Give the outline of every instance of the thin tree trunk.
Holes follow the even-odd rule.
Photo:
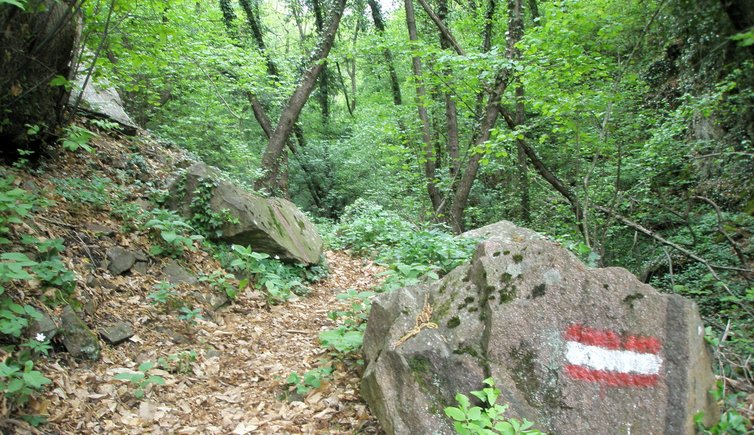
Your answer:
[[[412,61],[413,73],[415,77],[416,87],[415,96],[415,101],[417,105],[418,114],[422,124],[422,140],[424,147],[424,169],[428,192],[434,213],[438,211],[442,202],[442,196],[440,191],[435,182],[436,176],[436,166],[434,148],[431,136],[429,120],[426,105],[426,94],[422,78],[422,66],[421,59],[416,55],[412,55]],[[408,28],[409,38],[411,42],[418,41],[414,10],[412,0],[405,0],[406,23]]]
[[[327,125],[329,121],[330,113],[329,95],[330,91],[330,76],[326,61],[324,61],[322,70],[319,77],[319,91],[318,95],[321,107],[322,121],[323,125]],[[315,24],[319,37],[321,37],[324,30],[324,16],[320,0],[311,0],[315,17]]]
[[[322,40],[311,61],[309,69],[303,74],[298,86],[289,99],[281,114],[280,118],[263,155],[261,165],[267,173],[254,184],[257,189],[274,187],[273,181],[277,179],[280,168],[280,157],[283,151],[285,144],[302,109],[312,91],[317,79],[323,68],[323,60],[326,59],[333,45],[335,38],[345,6],[345,0],[336,0],[332,13],[330,25],[324,34]]]
[[[268,72],[272,77],[279,77],[279,70],[266,50],[266,46],[264,42],[263,34],[258,15],[255,11],[249,0],[238,0],[246,16],[248,25],[252,32],[253,38],[259,50],[263,55],[265,59]]]
[[[383,50],[383,55],[389,72],[393,101],[395,105],[402,105],[402,100],[400,86],[394,65],[392,53],[388,47]],[[379,35],[383,36],[385,32],[385,24],[382,15],[379,3],[375,0],[366,0],[369,6],[371,11],[375,27],[377,30]]]
[[[517,140],[517,161],[518,179],[520,199],[520,217],[523,222],[530,223],[530,201],[528,171],[526,154],[522,144],[522,140]],[[509,0],[510,24],[508,31],[509,35],[513,40],[518,41],[522,38],[524,31],[524,25],[521,2],[518,0]],[[515,122],[517,126],[523,125],[525,121],[524,92],[524,88],[519,76],[514,77],[515,85]],[[511,59],[518,61],[521,57],[521,51],[514,45],[508,47],[511,53]]]
[[[448,137],[447,148],[449,173],[451,177],[455,176],[460,169],[459,136],[457,110],[456,104],[450,92],[445,92],[444,96],[446,111],[446,125]],[[447,6],[447,0],[440,0],[438,7],[438,16],[444,24],[448,11]],[[440,42],[441,48],[446,49],[450,48],[451,43],[445,35],[440,33]],[[449,78],[452,76],[452,71],[448,68],[442,72]]]

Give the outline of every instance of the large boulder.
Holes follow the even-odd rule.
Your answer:
[[[569,251],[533,232],[505,222],[471,236],[488,237],[478,245],[471,263],[458,267],[441,280],[379,296],[373,302],[363,345],[367,366],[362,383],[362,394],[387,433],[425,433],[427,427],[435,433],[454,433],[450,420],[443,413],[444,406],[455,405],[454,394],[482,389],[482,380],[491,375],[502,392],[501,400],[510,404],[508,416],[533,420],[541,430],[559,434],[609,433],[674,434],[694,434],[693,415],[702,410],[710,421],[718,415],[716,406],[707,393],[714,383],[710,358],[703,340],[703,327],[695,303],[677,295],[661,294],[622,268],[591,269],[584,265]]]
[[[323,247],[323,243],[314,226],[306,216],[291,202],[280,198],[266,198],[248,192],[221,178],[219,172],[203,163],[197,163],[187,169],[184,176],[177,177],[170,187],[170,192],[166,205],[187,217],[192,216],[199,205],[202,209],[222,216],[229,212],[238,222],[224,222],[215,236],[215,240],[252,247],[254,251],[277,256],[282,260],[314,265],[320,261]],[[209,189],[209,198],[203,198]]]
[[[18,150],[40,152],[44,143],[54,141],[58,129],[64,121],[64,110],[67,92],[60,78],[69,78],[76,42],[80,33],[79,16],[72,0],[40,0],[27,2],[0,2],[0,85],[0,158],[13,159],[24,156]],[[16,5],[26,4],[25,10]]]
[[[117,123],[125,134],[130,135],[134,135],[138,132],[138,127],[125,110],[123,103],[116,89],[104,79],[100,78],[96,85],[92,76],[85,84],[86,72],[80,72],[75,81],[75,87],[70,97],[69,104],[74,105],[78,103],[77,109],[86,113],[91,116],[108,119]]]

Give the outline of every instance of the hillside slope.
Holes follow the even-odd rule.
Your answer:
[[[47,357],[36,358],[33,366],[52,382],[39,394],[32,394],[25,408],[5,397],[0,424],[6,431],[37,431],[21,419],[39,415],[47,421],[40,428],[44,433],[248,433],[256,430],[266,433],[347,433],[378,430],[358,392],[360,366],[349,360],[333,359],[317,340],[320,331],[336,324],[328,318],[328,311],[348,308],[349,302],[335,298],[346,289],[365,290],[375,284],[380,268],[368,261],[331,251],[326,254],[330,270],[327,278],[299,287],[287,302],[270,300],[259,280],[241,284],[223,268],[218,258],[228,257],[228,249],[195,240],[170,255],[153,248],[165,243],[152,220],[162,216],[152,210],[172,172],[191,163],[190,157],[145,135],[125,139],[104,131],[87,142],[94,152],[66,152],[35,170],[1,167],[0,176],[41,201],[53,201],[52,205],[38,206],[19,224],[11,224],[4,252],[20,251],[34,257],[21,239],[30,236],[42,241],[62,239],[65,246],[59,258],[72,273],[61,287],[39,279],[5,281],[6,294],[17,304],[34,306],[57,325],[45,337],[33,320],[25,333],[29,340],[49,341],[52,349]],[[69,302],[92,330],[99,332],[119,323],[131,328],[132,336],[116,346],[100,337],[101,357],[97,362],[70,356],[59,331],[61,314]],[[136,254],[138,261],[122,274],[107,264],[117,262],[115,246]],[[289,377],[294,371],[302,377],[308,370],[318,374],[319,386],[309,385],[297,394]],[[24,340],[20,338],[8,340],[9,349]],[[226,295],[237,293],[230,304]]]

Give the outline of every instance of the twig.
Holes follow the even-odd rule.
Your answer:
[[[43,217],[44,216],[35,215],[34,218],[37,219],[56,225],[65,227],[73,229],[74,229],[78,228],[76,226],[59,221]]]

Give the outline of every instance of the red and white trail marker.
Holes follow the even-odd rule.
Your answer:
[[[566,356],[567,363],[564,368],[565,373],[572,378],[613,387],[650,387],[657,384],[663,361],[659,354],[662,345],[657,338],[644,336],[622,335],[610,330],[600,330],[573,323],[565,332],[564,337],[566,341]]]

